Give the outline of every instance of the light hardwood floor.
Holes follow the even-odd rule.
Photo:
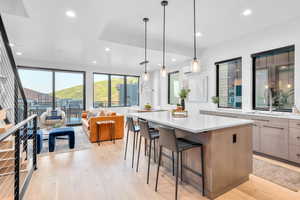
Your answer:
[[[95,144],[91,149],[73,152],[57,154],[38,158],[38,169],[35,173],[25,196],[25,200],[124,200],[174,200],[174,178],[167,172],[162,169],[159,185],[159,191],[156,193],[154,189],[156,169],[156,164],[152,163],[150,184],[146,185],[146,173],[147,163],[142,153],[141,154],[140,170],[137,174],[131,167],[131,151],[128,152],[128,157],[124,162],[123,141],[117,141],[115,145],[109,142],[103,143],[99,146]],[[218,200],[300,200],[300,192],[296,193],[258,177],[251,175],[249,181],[219,197]],[[190,186],[186,184],[180,184],[179,189],[179,200],[207,199],[200,193]],[[278,163],[288,167],[300,171],[300,169],[286,164]],[[260,157],[256,156],[257,158],[264,159]]]

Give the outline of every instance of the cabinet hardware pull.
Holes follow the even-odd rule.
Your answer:
[[[298,139],[300,139],[300,136],[295,137]]]
[[[296,124],[299,126],[300,126],[300,123]]]
[[[300,154],[296,154],[297,157],[300,157]]]
[[[284,128],[276,127],[268,126],[264,125],[264,127],[268,128],[272,128],[282,130],[284,130]]]

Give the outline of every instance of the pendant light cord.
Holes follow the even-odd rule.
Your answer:
[[[147,22],[145,19],[145,75],[147,72]]]
[[[196,0],[193,0],[194,14],[194,60],[198,59],[197,58],[197,54],[196,43]]]
[[[165,68],[165,10],[166,4],[164,4],[163,7],[163,68]]]

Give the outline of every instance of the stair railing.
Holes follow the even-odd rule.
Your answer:
[[[14,143],[13,147],[14,153],[14,168],[13,172],[0,170],[0,176],[4,177],[0,184],[0,187],[8,187],[0,195],[0,199],[10,199],[5,197],[13,197],[14,200],[21,200],[24,196],[26,190],[28,186],[33,173],[37,168],[37,115],[32,115],[26,119],[16,125],[5,133],[0,135],[0,145],[7,141],[10,137],[14,137]],[[10,185],[11,182],[7,181],[12,174],[14,178],[14,184]],[[24,167],[25,163],[27,165]],[[23,174],[21,177],[21,173]]]

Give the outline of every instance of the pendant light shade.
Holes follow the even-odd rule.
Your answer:
[[[165,34],[165,8],[168,4],[168,1],[162,1],[161,4],[163,7],[163,59],[161,71],[161,75],[162,77],[166,77],[167,71],[166,73],[165,59],[166,49]]]
[[[194,72],[200,72],[201,68],[200,70],[200,62],[197,58],[197,46],[196,41],[197,43],[196,38],[196,3],[195,1],[197,0],[193,0],[193,6],[194,22],[194,31],[193,35],[194,39],[194,57],[191,64],[191,71]]]
[[[147,81],[148,81],[149,77],[149,75],[147,69],[147,65],[149,62],[147,59],[147,23],[149,20],[149,18],[143,18],[143,21],[145,25],[145,53],[144,62],[141,63],[144,64],[145,67],[144,68],[145,72],[144,70],[144,80]]]

